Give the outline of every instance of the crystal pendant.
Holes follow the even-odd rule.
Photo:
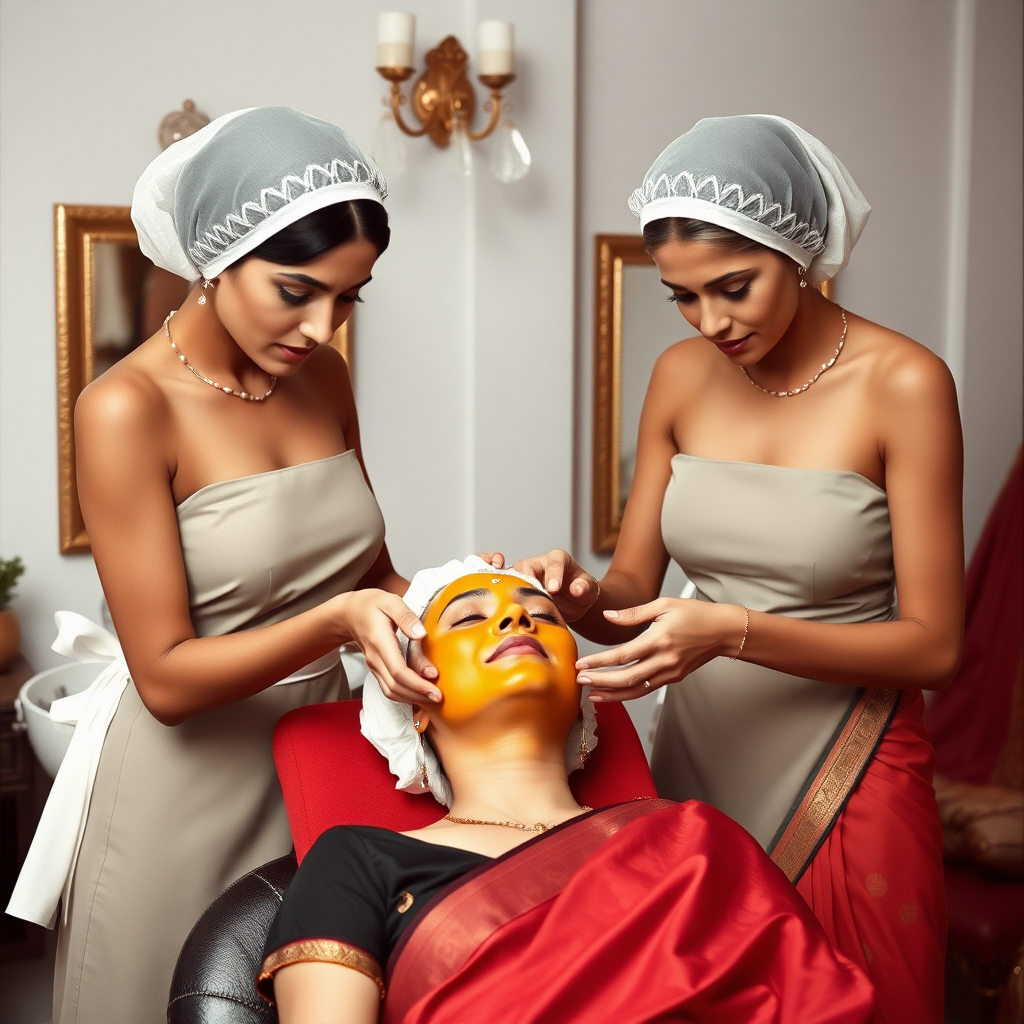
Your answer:
[[[399,177],[406,170],[407,162],[405,142],[390,110],[386,110],[382,115],[375,132],[372,148],[372,156],[388,180]]]
[[[494,176],[501,182],[507,184],[520,180],[528,174],[531,163],[531,154],[523,137],[512,121],[506,120],[497,131],[489,151],[489,165]]]
[[[471,144],[464,119],[460,117],[456,119],[453,125],[450,144],[454,161],[455,174],[460,177],[468,177],[472,176],[473,162]]]

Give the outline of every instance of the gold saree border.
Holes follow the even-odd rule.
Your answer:
[[[573,876],[602,845],[630,823],[649,814],[678,805],[673,801],[646,797],[600,809],[556,827],[463,876],[434,897],[399,941],[389,960],[387,973],[389,997],[383,1005],[382,1024],[398,1024],[419,1000],[458,971],[488,936],[511,920],[558,895]]]
[[[300,962],[314,962],[335,963],[355,970],[369,977],[378,986],[381,1000],[386,996],[381,968],[375,959],[360,948],[333,939],[315,938],[295,941],[280,948],[266,957],[257,980],[257,991],[269,1004],[274,1005],[273,998],[263,990],[266,983],[271,981],[277,970]]]
[[[853,698],[850,709],[826,748],[822,759],[788,817],[782,824],[769,851],[771,858],[795,885],[800,879],[833,827],[846,803],[870,762],[898,707],[902,690],[872,688],[863,690]]]

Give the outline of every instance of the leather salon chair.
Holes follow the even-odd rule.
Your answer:
[[[235,882],[216,899],[199,920],[183,946],[172,982],[168,1010],[168,1024],[270,1024],[277,1021],[277,1012],[258,995],[255,984],[267,932],[298,863],[323,831],[339,824],[373,825],[403,831],[424,827],[442,816],[442,808],[427,796],[415,796],[396,790],[385,761],[359,732],[360,699],[299,708],[282,717],[274,734],[274,755],[291,827],[296,852],[257,868]],[[599,807],[656,794],[642,746],[628,715],[620,703],[598,705],[598,744],[585,767],[569,776],[574,795],[580,802]]]

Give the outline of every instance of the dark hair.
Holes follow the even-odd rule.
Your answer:
[[[643,246],[646,252],[651,255],[668,241],[699,241],[711,244],[731,255],[738,255],[764,251],[775,252],[772,249],[726,228],[697,219],[674,217],[655,219],[643,228]]]
[[[358,239],[366,239],[376,247],[379,255],[387,249],[390,239],[390,230],[386,211],[381,204],[369,199],[356,199],[333,204],[311,213],[283,229],[252,250],[248,255],[273,263],[288,265],[299,265],[311,262],[334,248]]]

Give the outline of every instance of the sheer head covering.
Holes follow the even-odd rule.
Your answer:
[[[415,794],[430,792],[440,803],[450,807],[453,798],[449,784],[430,745],[422,744],[413,723],[413,708],[409,705],[386,698],[373,674],[368,672],[363,687],[363,705],[360,715],[361,732],[388,761],[391,772],[397,777],[396,788]],[[439,592],[462,577],[480,573],[516,576],[542,592],[548,593],[537,579],[510,568],[497,569],[473,554],[464,560],[452,560],[439,567],[422,570],[415,575],[403,599],[416,615],[422,616]],[[582,687],[581,692],[581,715],[570,732],[566,745],[566,764],[570,772],[582,766],[579,752],[584,736],[591,752],[597,746],[595,710],[587,697],[590,688]],[[429,790],[422,785],[420,767],[426,761]],[[403,650],[407,652],[408,640],[399,632],[398,637]]]
[[[132,214],[142,252],[156,265],[188,280],[214,277],[282,229],[321,208],[353,199],[368,199],[381,203],[387,194],[384,176],[341,127],[290,107],[247,108],[221,116],[192,135],[170,146],[147,167],[134,190]]]
[[[808,271],[808,277],[814,285],[831,278],[847,263],[870,213],[871,208],[844,166],[825,145],[792,122],[773,115],[740,115],[703,119],[661,153],[630,198],[629,206],[643,227],[654,220],[675,217],[705,221],[733,231],[787,255]]]

